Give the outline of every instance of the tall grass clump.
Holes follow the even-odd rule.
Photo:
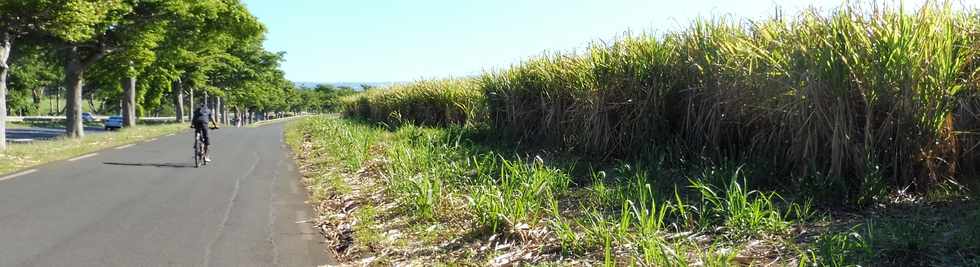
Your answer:
[[[754,120],[766,122],[770,126],[747,129],[753,138],[742,141],[759,146],[743,146],[762,154],[773,155],[772,162],[781,162],[782,167],[800,177],[821,177],[814,181],[800,181],[826,186],[822,189],[844,192],[843,198],[853,202],[867,203],[874,194],[865,189],[874,188],[880,178],[895,186],[918,185],[921,189],[954,175],[957,162],[952,116],[958,97],[976,89],[976,83],[967,78],[973,71],[963,67],[974,57],[974,52],[967,49],[974,41],[972,35],[960,32],[974,27],[965,15],[954,14],[950,7],[925,6],[913,15],[898,10],[882,10],[866,15],[845,7],[827,18],[806,12],[803,18],[791,25],[791,36],[799,39],[790,47],[778,47],[770,50],[786,52],[792,59],[771,79],[793,85],[773,92],[770,96],[778,100],[767,110],[754,110],[758,115],[748,117]]]
[[[452,152],[451,148],[439,145],[438,138],[433,132],[418,127],[406,126],[396,133],[407,141],[397,143],[388,150],[387,156],[390,161],[386,166],[389,187],[395,193],[405,198],[411,209],[425,219],[433,219],[441,207],[444,200],[444,191],[445,181],[458,172],[452,168],[447,168],[446,163],[452,160]]]
[[[866,12],[847,6],[825,15],[815,11],[804,12],[793,21],[781,17],[753,23],[734,23],[725,19],[696,21],[688,29],[658,38],[627,38],[611,45],[593,46],[586,55],[561,55],[532,60],[509,70],[484,76],[484,88],[488,93],[488,111],[495,128],[517,131],[517,136],[573,148],[600,156],[631,153],[670,140],[677,140],[687,152],[711,159],[750,158],[772,163],[774,173],[797,178],[782,183],[841,193],[828,198],[850,203],[869,203],[882,192],[880,184],[923,189],[944,179],[954,178],[963,150],[958,144],[955,117],[974,122],[976,117],[955,115],[960,110],[974,110],[960,106],[976,92],[977,22],[971,14],[958,12],[947,6],[929,4],[912,13],[884,8]]]
[[[596,43],[581,53],[555,53],[533,58],[505,70],[489,72],[474,80],[428,81],[367,93],[348,101],[347,112],[387,123],[413,122],[431,125],[459,124],[482,125],[526,143],[576,151],[600,159],[632,157],[669,144],[678,154],[711,162],[752,161],[769,165],[769,177],[786,177],[770,181],[802,191],[813,190],[832,193],[822,198],[834,204],[868,204],[879,198],[890,186],[923,192],[944,180],[957,179],[961,182],[976,173],[978,116],[977,101],[980,23],[975,13],[957,10],[949,4],[929,3],[910,13],[901,7],[847,5],[831,11],[806,10],[791,18],[779,16],[766,20],[743,22],[726,19],[699,19],[683,30],[658,36],[626,37],[611,43]]]
[[[496,172],[480,175],[478,184],[470,190],[469,205],[476,219],[477,224],[493,232],[511,229],[519,225],[529,225],[533,226],[543,222],[542,220],[554,206],[558,195],[566,191],[570,185],[571,179],[568,175],[557,168],[546,166],[540,158],[536,158],[529,163],[521,160],[511,160],[499,158],[495,165],[500,169]]]
[[[376,127],[351,121],[327,117],[312,117],[305,119],[305,123],[297,124],[293,127],[299,127],[298,131],[306,134],[311,146],[319,148],[315,153],[330,153],[336,151],[345,151],[345,155],[341,158],[334,155],[311,155],[311,157],[340,161],[343,167],[350,171],[358,171],[371,156],[371,149],[380,139],[379,129]]]
[[[398,129],[394,134],[394,141],[387,149],[385,155],[387,159],[384,175],[390,191],[401,197],[403,202],[423,219],[437,219],[436,215],[452,215],[445,212],[450,194],[459,193],[449,188],[456,188],[475,183],[475,177],[482,173],[488,173],[494,158],[472,156],[463,140],[461,128],[455,127],[437,129],[407,125]]]
[[[678,83],[672,69],[678,59],[675,42],[646,36],[635,38],[627,38],[607,46],[599,44],[594,45],[583,55],[557,54],[529,60],[508,70],[485,74],[481,79],[492,127],[520,138],[551,145],[569,146],[604,156],[620,153],[653,142],[661,142],[670,134],[671,98],[676,94]]]
[[[808,202],[787,201],[775,194],[750,189],[746,183],[747,175],[738,168],[718,167],[721,169],[692,176],[685,180],[688,186],[676,186],[674,181],[659,170],[640,167],[624,166],[607,173],[603,171],[593,173],[593,180],[588,189],[588,200],[581,207],[585,214],[578,224],[583,230],[580,236],[570,236],[562,223],[563,219],[558,216],[553,225],[563,245],[576,249],[598,251],[627,251],[631,262],[641,262],[653,266],[685,266],[691,264],[688,260],[696,259],[713,262],[730,262],[731,258],[739,254],[737,247],[727,247],[724,253],[713,246],[742,242],[746,240],[761,240],[786,235],[790,225],[806,221],[810,211]],[[697,244],[688,239],[692,233],[716,233],[717,242],[709,247]],[[697,251],[709,253],[698,256]]]
[[[446,80],[431,80],[405,84],[394,85],[390,87],[381,89],[373,89],[364,93],[343,99],[344,114],[358,116],[393,125],[399,125],[406,123],[435,126],[443,126],[455,124],[463,125],[474,120],[481,113],[483,99],[480,92],[473,80],[463,79],[450,79]]]
[[[697,210],[704,225],[721,224],[728,228],[729,232],[736,238],[765,234],[780,233],[786,230],[789,224],[777,205],[778,195],[774,193],[765,193],[746,189],[744,179],[740,183],[738,178],[733,177],[726,188],[718,188],[699,180],[691,180],[691,187],[699,192],[701,196],[701,206]]]

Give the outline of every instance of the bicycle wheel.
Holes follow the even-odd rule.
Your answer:
[[[204,166],[208,165],[208,161],[206,160],[209,148],[206,148],[206,146],[203,142],[199,142],[201,143],[200,148],[201,146],[201,152],[200,157],[201,161]]]
[[[197,135],[195,135],[194,154],[194,156],[195,168],[199,168],[201,165],[202,159],[201,155],[202,155],[201,145],[199,140],[197,139]]]

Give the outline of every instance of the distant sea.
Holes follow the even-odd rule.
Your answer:
[[[344,86],[352,88],[356,90],[363,90],[362,85],[367,85],[377,87],[382,87],[390,85],[396,82],[331,82],[325,84],[330,84],[336,87],[342,87]],[[315,82],[293,82],[298,86],[304,88],[315,88],[317,85],[325,83]]]

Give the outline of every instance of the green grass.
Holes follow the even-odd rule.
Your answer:
[[[434,245],[467,238],[485,239],[492,236],[520,240],[516,246],[532,245],[589,261],[601,259],[594,251],[608,251],[612,262],[645,262],[649,264],[685,265],[695,262],[728,262],[739,253],[741,244],[756,240],[790,242],[789,226],[802,223],[799,213],[808,213],[805,204],[786,201],[774,194],[747,189],[740,172],[732,170],[723,189],[700,182],[718,178],[693,176],[683,179],[661,181],[690,184],[668,194],[660,193],[664,187],[653,184],[655,171],[626,168],[609,172],[618,177],[606,177],[603,171],[585,171],[594,180],[591,184],[578,184],[578,161],[571,159],[549,159],[539,156],[507,156],[502,150],[481,145],[470,131],[462,128],[432,128],[407,125],[394,129],[341,118],[313,117],[294,122],[287,132],[287,139],[302,157],[304,164],[314,164],[307,176],[316,199],[324,200],[328,196],[358,199],[356,206],[371,210],[371,217],[394,221],[407,220],[413,227],[395,228],[405,232],[404,243],[378,240],[377,228],[362,228],[354,231],[354,239],[363,238],[360,251],[380,247],[396,251],[407,251],[420,243]],[[477,261],[498,254],[460,250],[434,254],[440,262],[456,262],[452,255],[465,254]],[[707,244],[671,237],[684,232],[708,236],[714,241]],[[369,225],[359,227],[393,227],[391,222],[365,218],[360,213],[358,221]],[[534,233],[555,237],[555,243],[529,238]],[[430,227],[443,228],[437,236],[422,230]],[[331,217],[332,209],[323,209],[324,216]]]
[[[465,243],[438,256],[412,254],[408,257],[433,257],[440,263],[460,254],[477,264],[507,256],[506,252],[466,249],[503,243],[553,257],[532,264],[561,264],[577,258],[593,264],[662,266],[760,264],[793,265],[977,265],[976,223],[963,218],[976,218],[977,166],[980,123],[975,106],[980,102],[980,27],[976,11],[956,10],[949,4],[931,3],[911,11],[889,7],[863,9],[854,4],[827,12],[809,11],[763,20],[701,19],[682,30],[655,36],[628,36],[611,43],[597,43],[578,53],[552,53],[470,79],[421,81],[350,96],[343,100],[346,119],[316,119],[303,122],[300,130],[319,153],[346,155],[336,160],[349,166],[341,176],[368,180],[384,194],[370,203],[399,207],[378,213],[387,218],[412,218],[414,223],[449,226],[441,240]],[[315,146],[319,142],[337,142],[341,145]]]
[[[833,233],[822,236],[816,241],[814,259],[818,259],[820,265],[829,266],[847,266],[850,264],[869,262],[871,255],[873,255],[873,251],[866,236],[864,236],[855,229],[850,230],[837,233]]]
[[[355,241],[358,246],[367,247],[377,246],[377,244],[381,243],[383,238],[382,233],[380,233],[378,228],[380,224],[377,221],[377,210],[372,206],[366,206],[359,209],[355,212],[354,216],[359,223],[355,224],[353,230],[356,237]]]
[[[520,226],[537,227],[548,214],[549,205],[554,205],[559,194],[567,190],[570,179],[562,170],[545,166],[540,159],[534,159],[529,163],[522,159],[512,160],[501,159],[480,164],[498,164],[499,172],[486,174],[481,177],[477,177],[478,184],[470,189],[469,206],[476,218],[477,225],[487,229],[491,232],[506,232]]]
[[[8,173],[46,163],[71,158],[88,153],[112,147],[135,142],[163,135],[182,131],[187,129],[187,124],[164,124],[166,125],[140,126],[109,133],[88,135],[81,139],[58,139],[47,141],[40,141],[24,144],[8,144],[7,150],[1,155],[3,159],[0,163],[0,173]]]
[[[787,230],[789,223],[776,204],[780,197],[775,193],[767,193],[745,189],[745,179],[738,176],[737,170],[725,188],[718,188],[699,180],[692,180],[690,187],[698,191],[700,196],[700,207],[695,207],[702,225],[721,224],[728,228],[730,233],[736,238],[751,237],[752,235],[779,234]],[[711,222],[715,219],[719,222]],[[687,217],[686,213],[683,217]]]
[[[920,201],[867,214],[858,213],[834,219],[840,212],[814,207],[804,194],[784,197],[771,190],[752,189],[750,177],[759,171],[746,164],[693,165],[683,169],[661,160],[608,163],[602,166],[584,159],[553,154],[546,156],[525,156],[506,147],[487,146],[481,130],[456,127],[436,128],[408,125],[392,128],[349,119],[326,116],[301,119],[290,124],[286,138],[301,156],[301,163],[312,166],[306,173],[316,201],[326,201],[337,205],[318,210],[328,219],[347,206],[355,205],[352,239],[359,246],[352,255],[366,256],[380,248],[403,256],[383,258],[392,262],[436,262],[460,264],[480,264],[507,253],[473,250],[474,246],[511,243],[510,248],[528,248],[550,257],[535,264],[568,264],[574,261],[621,265],[632,263],[659,266],[758,264],[766,263],[840,266],[912,263],[922,264],[975,265],[978,208],[970,196],[951,201],[951,192],[931,202]],[[392,230],[404,234],[393,240],[383,237]]]
[[[334,247],[343,247],[344,251],[355,255],[360,251],[370,251],[384,241],[382,233],[378,232],[377,216],[379,211],[375,204],[363,198],[378,193],[377,188],[354,183],[354,175],[371,167],[368,162],[373,156],[372,147],[378,143],[383,134],[379,128],[365,125],[352,121],[342,121],[333,116],[317,116],[304,118],[288,123],[284,136],[286,143],[291,146],[296,153],[305,176],[304,183],[309,187],[311,202],[316,203],[315,208],[321,216],[329,212],[335,215],[327,222],[335,227],[344,227],[346,230],[334,232]]]

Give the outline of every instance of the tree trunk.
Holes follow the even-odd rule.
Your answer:
[[[55,114],[49,114],[52,115],[62,113],[63,115],[63,110],[60,102],[62,93],[60,88],[59,87],[56,91],[55,98],[55,109],[51,112]]]
[[[44,94],[45,89],[44,87],[40,87],[32,90],[32,98],[34,105],[39,108],[38,109],[42,108],[41,105],[41,101]]]
[[[215,97],[214,104],[213,103],[214,109],[212,109],[214,114],[216,123],[220,124],[222,119],[221,116],[220,110],[221,102],[221,98],[219,97]]]
[[[136,125],[136,79],[135,77],[123,78],[122,84],[124,89],[123,100],[123,127],[132,127]]]
[[[225,124],[225,120],[226,118],[224,112],[224,106],[225,104],[219,96],[218,101],[218,110],[216,111],[218,115],[218,123],[223,125]]]
[[[176,122],[180,123],[184,122],[183,115],[183,95],[182,84],[179,79],[175,81],[174,80],[172,90],[175,112],[175,116]]]
[[[223,124],[227,125],[230,124],[230,120],[228,116],[229,115],[228,112],[227,103],[222,103],[221,111],[223,120],[222,123]]]
[[[188,96],[189,107],[187,117],[188,117],[188,121],[193,121],[193,114],[195,110],[194,101],[194,91],[193,87],[192,87],[188,89],[189,91],[189,98]]]
[[[214,115],[214,118],[216,123],[220,123],[221,122],[220,113],[220,98],[218,98],[216,97],[213,104],[211,105],[213,106],[211,110]]]
[[[77,47],[73,47],[69,50],[68,61],[65,68],[66,110],[65,108],[66,122],[65,128],[68,138],[82,138],[84,134],[81,117],[82,89],[84,82],[83,76],[85,68],[79,58]]]
[[[12,38],[8,32],[2,32],[0,35],[0,151],[6,151],[6,126],[5,128],[7,113],[6,100],[7,88],[6,84],[9,67],[7,63],[12,47]]]
[[[223,115],[221,111],[222,111],[222,101],[221,97],[216,97],[215,106],[216,106],[215,113],[216,117],[216,122],[220,124],[223,124]]]
[[[99,114],[103,114],[107,113],[106,109],[107,111],[106,103],[109,102],[104,99],[102,99],[103,101],[101,102],[99,107],[96,113]]]
[[[88,94],[88,98],[87,100],[90,106],[92,114],[93,113],[97,113],[97,108],[95,104],[94,103],[95,93],[93,92]],[[94,88],[90,88],[90,90],[94,91]]]

